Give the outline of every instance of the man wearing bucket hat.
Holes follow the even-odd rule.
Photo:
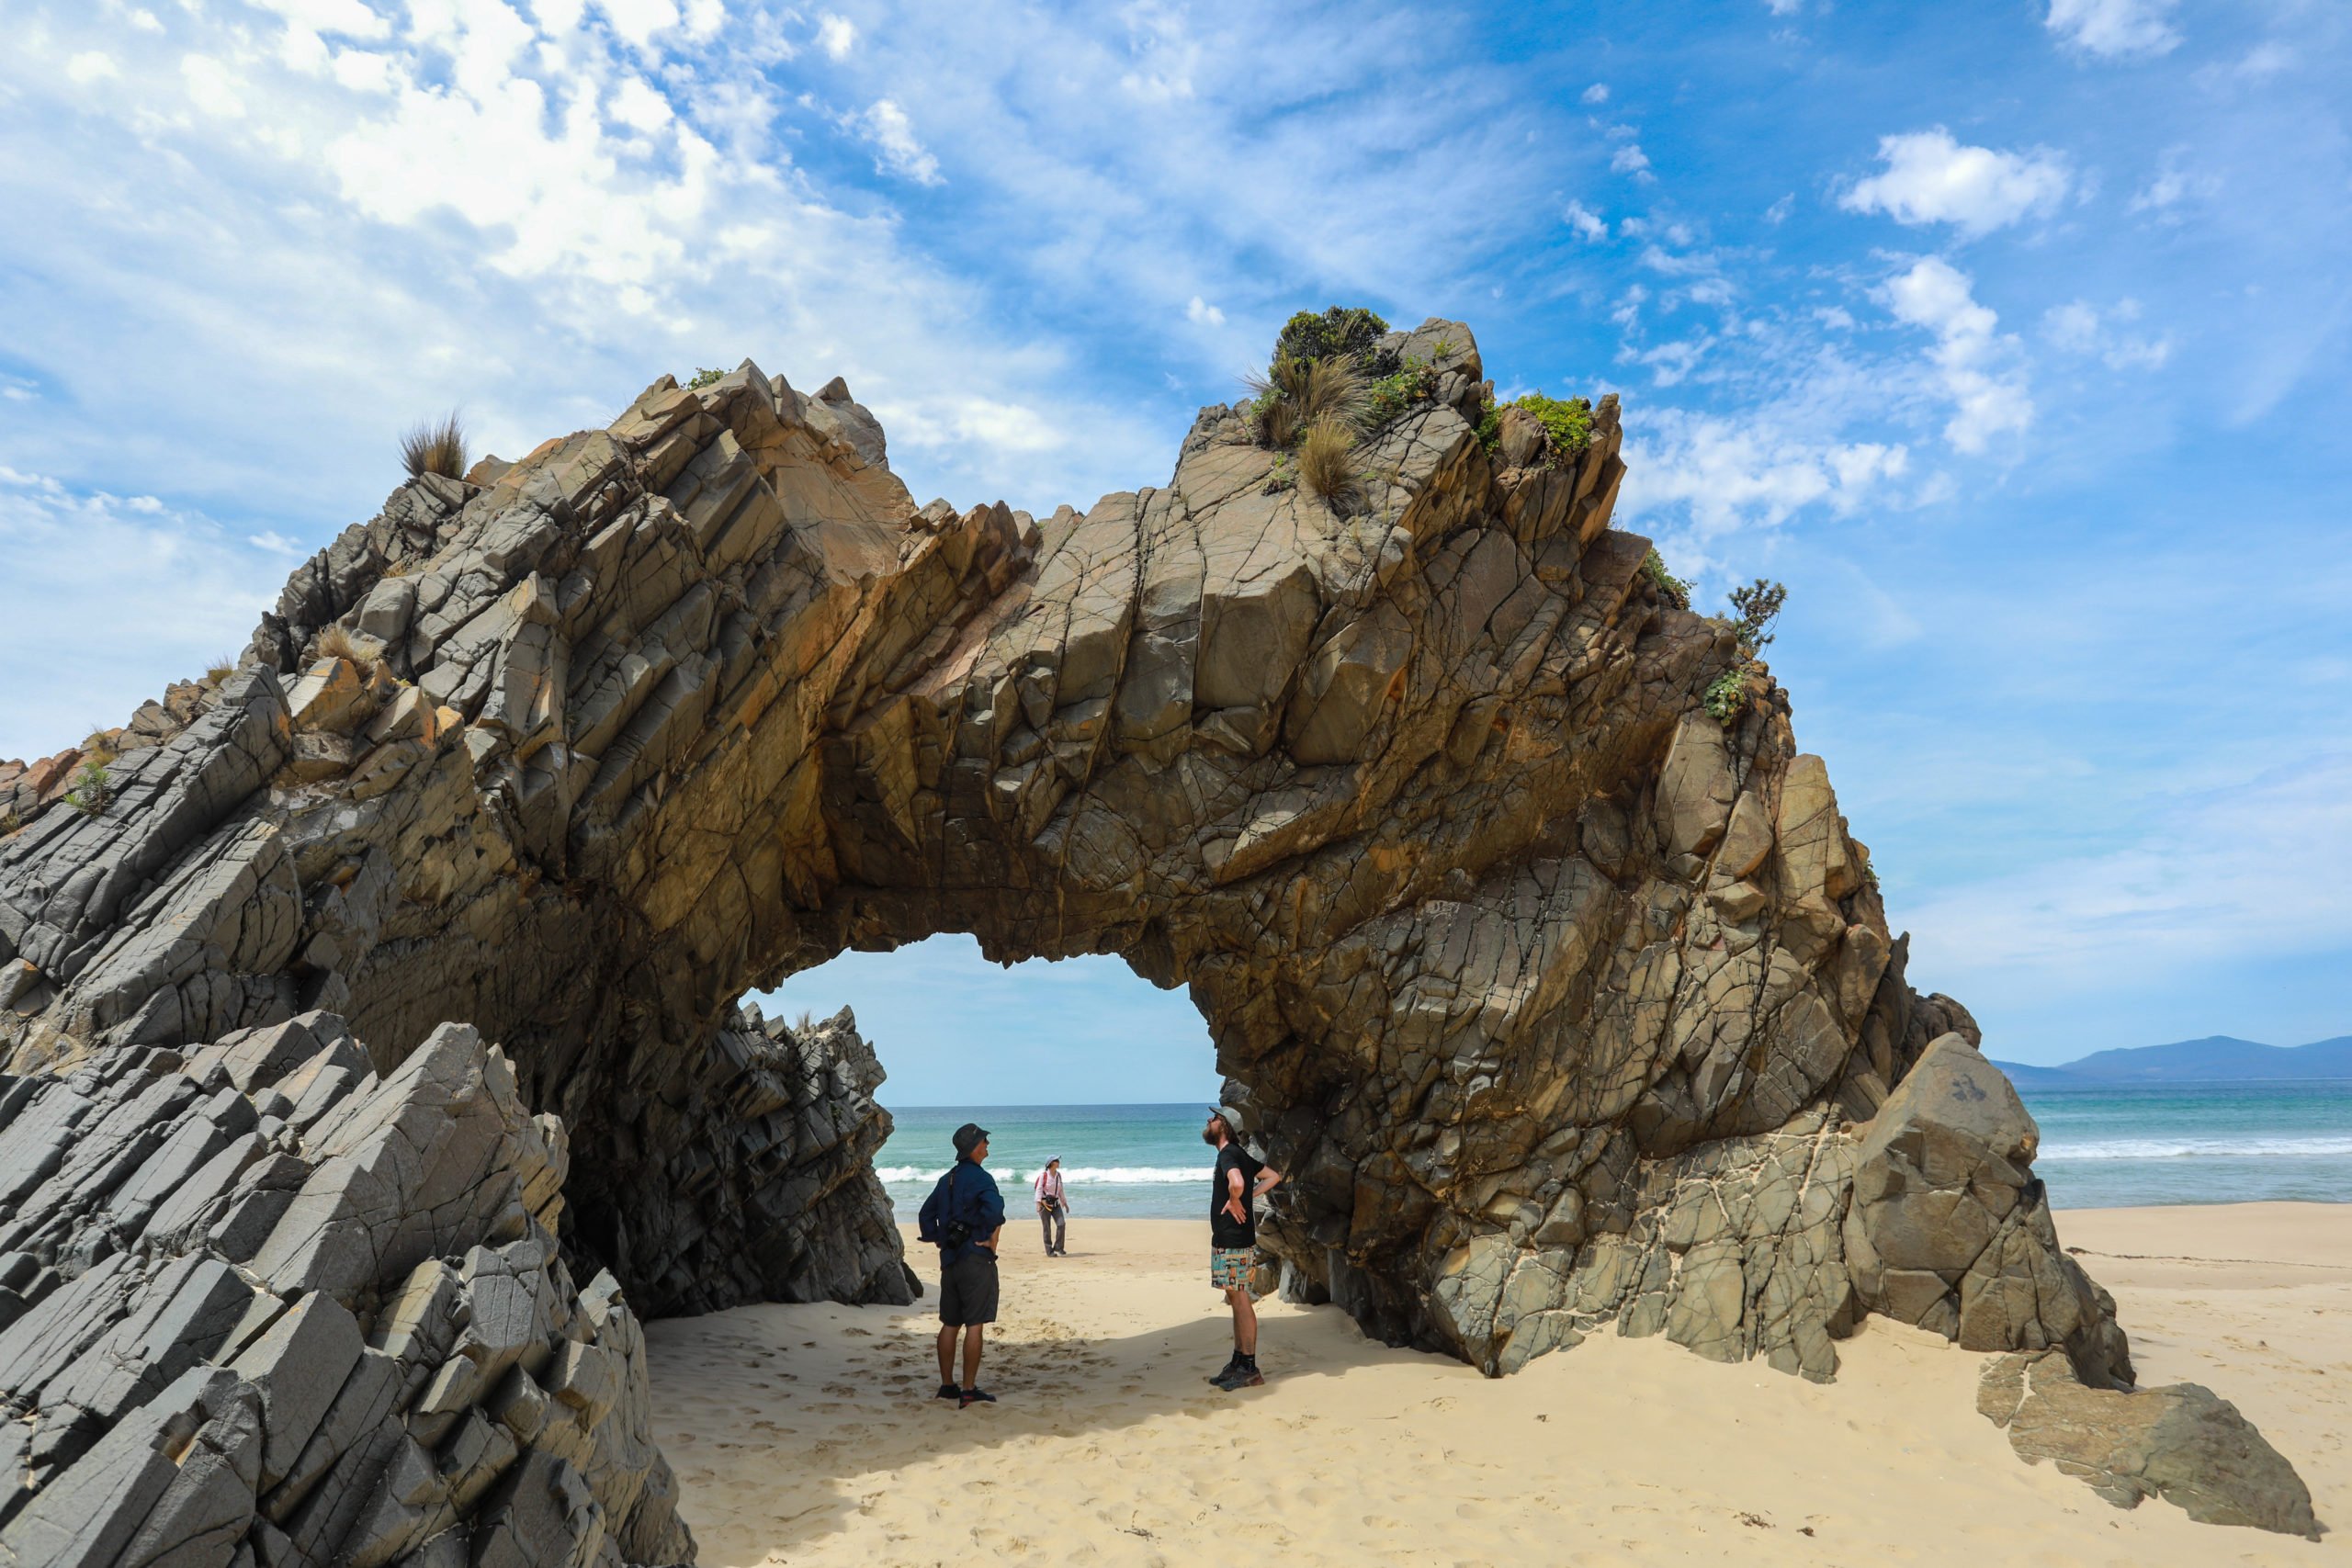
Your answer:
[[[1254,1158],[1241,1145],[1239,1113],[1229,1106],[1219,1106],[1211,1112],[1203,1129],[1203,1140],[1217,1149],[1211,1198],[1212,1252],[1210,1283],[1223,1292],[1233,1315],[1234,1351],[1226,1367],[1209,1381],[1227,1392],[1264,1383],[1256,1361],[1258,1325],[1250,1283],[1256,1266],[1255,1201],[1282,1181],[1282,1173]]]
[[[940,1329],[936,1346],[941,1379],[937,1398],[957,1400],[959,1408],[997,1402],[978,1382],[985,1325],[996,1319],[999,1299],[997,1247],[1005,1214],[1001,1194],[983,1164],[989,1153],[989,1132],[968,1122],[952,1135],[957,1161],[940,1179],[918,1213],[918,1240],[939,1246],[941,1258]],[[954,1381],[955,1348],[959,1330],[963,1338],[962,1385]]]

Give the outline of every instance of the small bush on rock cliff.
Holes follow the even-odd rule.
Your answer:
[[[1654,547],[1645,556],[1642,570],[1665,599],[1678,608],[1687,610],[1690,606],[1690,583],[1672,575]]]
[[[1376,340],[1389,330],[1386,321],[1368,309],[1332,307],[1318,314],[1305,310],[1293,315],[1278,337],[1273,358],[1277,367],[1284,358],[1312,360],[1342,357],[1360,360],[1373,354]]]
[[[1367,389],[1368,423],[1375,427],[1393,420],[1416,402],[1426,401],[1435,395],[1439,378],[1433,367],[1417,357],[1408,357],[1397,370],[1372,379]]]
[[[1744,655],[1751,660],[1775,639],[1771,628],[1784,606],[1787,592],[1784,584],[1759,577],[1747,585],[1732,590],[1728,596],[1734,614],[1733,622],[1736,637]]]
[[[1704,694],[1703,705],[1709,715],[1726,727],[1733,723],[1745,709],[1747,698],[1747,671],[1743,666],[1725,672],[1710,684]]]
[[[1589,447],[1592,431],[1591,406],[1588,399],[1556,400],[1537,391],[1521,396],[1512,404],[1533,414],[1544,427],[1550,443],[1550,454],[1555,459],[1579,455]]]
[[[94,761],[84,765],[74,786],[62,796],[68,806],[86,815],[95,816],[100,813],[112,798],[113,785],[105,763]]]
[[[1534,416],[1546,431],[1544,466],[1562,467],[1589,448],[1592,433],[1592,416],[1590,400],[1580,397],[1567,400],[1552,399],[1539,390],[1499,405],[1490,397],[1484,402],[1475,434],[1491,459],[1497,456],[1502,435],[1502,414],[1506,409],[1518,408]]]
[[[437,423],[424,423],[413,428],[401,437],[401,449],[405,468],[412,478],[420,478],[429,473],[453,479],[462,478],[468,467],[466,439],[459,418],[454,412]]]
[[[686,384],[687,389],[698,389],[715,383],[722,378],[726,373],[720,369],[713,367],[698,367]]]

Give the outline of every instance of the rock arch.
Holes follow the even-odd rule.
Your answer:
[[[704,1180],[751,1055],[735,998],[839,951],[967,931],[997,959],[1115,952],[1159,985],[1189,984],[1258,1132],[1296,1179],[1275,1246],[1296,1292],[1338,1300],[1372,1331],[1505,1371],[1606,1319],[1825,1377],[1861,1300],[1848,1263],[1851,1136],[1933,1036],[1973,1028],[1957,1003],[1917,997],[1819,760],[1796,753],[1782,697],[1765,684],[1729,728],[1699,701],[1736,656],[1728,630],[1674,604],[1640,538],[1608,527],[1623,467],[1612,400],[1582,455],[1489,454],[1474,434],[1484,370],[1468,328],[1435,321],[1385,345],[1432,362],[1433,388],[1367,444],[1362,499],[1340,512],[1285,481],[1238,409],[1204,410],[1168,483],[1049,517],[913,503],[888,468],[880,429],[838,382],[808,398],[750,366],[699,389],[659,380],[616,423],[456,479],[418,479],[297,573],[210,711],[176,740],[132,754],[104,812],[45,811],[0,860],[0,931],[24,964],[17,1060],[115,1044],[184,1044],[316,1007],[343,1014],[387,1069],[443,1021],[467,1021],[514,1057],[525,1099],[571,1129],[575,1238],[652,1312],[732,1299],[682,1247],[758,1253],[808,1227],[745,1202],[750,1168]],[[2112,1330],[2063,1256],[2013,1336],[2026,1349]],[[810,1289],[858,1296],[903,1288],[875,1247],[831,1247],[786,1265]],[[1881,1297],[1956,1327],[1962,1279]]]
[[[914,502],[888,468],[881,429],[838,381],[808,397],[749,364],[705,387],[658,380],[616,422],[456,479],[418,478],[296,573],[236,671],[135,719],[99,810],[50,804],[0,847],[0,1024],[9,1071],[50,1080],[80,1063],[218,1061],[264,1037],[361,1042],[388,1086],[457,1020],[503,1045],[519,1100],[569,1130],[563,1241],[581,1270],[606,1267],[639,1313],[700,1310],[763,1295],[906,1300],[910,1286],[872,1170],[874,1066],[853,1038],[805,1039],[736,1010],[740,996],[840,952],[966,931],[999,960],[1113,952],[1159,986],[1188,985],[1254,1133],[1295,1178],[1270,1238],[1290,1292],[1339,1303],[1371,1332],[1506,1372],[1604,1324],[1825,1379],[1858,1316],[1884,1311],[1986,1349],[2058,1350],[2093,1390],[2131,1381],[2111,1303],[2057,1247],[2015,1097],[1968,1118],[1898,1089],[1928,1055],[1969,1084],[1976,1030],[1958,1002],[1918,995],[1819,759],[1797,752],[1784,695],[1759,673],[1728,723],[1702,702],[1737,658],[1730,630],[1680,605],[1644,540],[1609,526],[1623,468],[1613,398],[1576,455],[1512,429],[1491,453],[1474,429],[1488,384],[1468,328],[1434,320],[1384,344],[1431,365],[1425,391],[1363,444],[1359,494],[1339,509],[1299,490],[1238,408],[1203,410],[1167,483],[1050,516]]]

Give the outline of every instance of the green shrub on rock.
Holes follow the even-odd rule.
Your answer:
[[[1497,456],[1502,434],[1502,415],[1506,409],[1518,408],[1534,416],[1546,431],[1545,467],[1564,467],[1589,448],[1592,435],[1592,412],[1589,400],[1581,397],[1566,400],[1552,399],[1538,390],[1499,405],[1490,397],[1482,404],[1481,416],[1476,427],[1476,436],[1491,459]]]
[[[107,767],[96,761],[84,764],[74,786],[67,790],[62,798],[67,805],[85,815],[94,816],[99,814],[112,798],[113,787]]]
[[[1581,397],[1557,400],[1538,391],[1521,396],[1512,405],[1533,414],[1545,428],[1554,458],[1580,455],[1589,447],[1592,433],[1592,413],[1590,401]]]
[[[1788,592],[1784,584],[1758,577],[1747,586],[1733,589],[1728,595],[1733,611],[1734,632],[1743,654],[1751,660],[1775,639],[1770,629],[1783,607]]]
[[[1663,597],[1679,609],[1688,610],[1690,606],[1690,583],[1672,575],[1654,547],[1647,552],[1641,570]]]
[[[698,389],[715,383],[722,378],[726,373],[720,369],[713,367],[698,367],[686,384],[687,390]]]
[[[1396,370],[1369,381],[1369,423],[1375,426],[1389,423],[1413,404],[1434,398],[1439,378],[1432,367],[1416,357],[1408,357]]]
[[[1748,695],[1747,669],[1743,666],[1726,671],[1708,686],[1703,698],[1704,706],[1709,715],[1726,727],[1733,723],[1745,709]]]
[[[1344,356],[1354,360],[1370,356],[1378,338],[1390,330],[1385,319],[1367,309],[1333,307],[1319,313],[1300,310],[1288,321],[1278,338],[1273,357],[1276,366],[1285,359],[1315,360]]]

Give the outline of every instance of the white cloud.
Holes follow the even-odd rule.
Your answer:
[[[2164,222],[2179,222],[2180,214],[2173,210],[2188,200],[2209,200],[2219,193],[2222,182],[2212,174],[2190,168],[2190,150],[2183,145],[2166,149],[2159,157],[2157,169],[2145,186],[2132,196],[2128,205],[2132,212],[2153,212]]]
[[[51,477],[0,465],[0,551],[9,562],[8,609],[0,618],[0,669],[51,671],[56,678],[16,680],[0,709],[0,759],[50,754],[95,729],[122,723],[140,702],[160,696],[166,681],[199,671],[215,659],[243,649],[264,604],[273,598],[289,563],[279,555],[231,538],[208,518],[166,508],[151,497],[124,497],[68,487]],[[92,617],[103,606],[105,636],[91,635]]]
[[[1929,355],[1944,391],[1955,408],[1944,434],[1955,449],[1973,454],[1984,452],[1995,435],[2022,432],[2031,422],[2033,409],[2015,337],[1999,333],[1996,312],[1973,299],[1972,278],[1939,257],[1924,257],[1884,285],[1883,299],[1897,320],[1929,331],[1937,341]]]
[[[648,49],[657,37],[681,25],[682,17],[673,0],[599,0],[599,5],[617,36],[640,51]]]
[[[2094,976],[2099,989],[2158,978],[2176,984],[2180,974],[2244,955],[2324,953],[2352,948],[2352,908],[2339,893],[2352,877],[2352,752],[2322,752],[2159,801],[2126,842],[2107,850],[2053,858],[2023,872],[1933,895],[1906,915],[1939,987],[1971,978],[2010,994],[2078,990]]]
[[[85,84],[103,79],[119,78],[120,73],[115,62],[109,55],[98,51],[86,51],[73,55],[67,62],[66,73],[69,79],[78,84]]]
[[[189,100],[206,114],[220,118],[242,118],[245,111],[243,102],[237,90],[239,85],[237,76],[219,61],[201,54],[190,54],[181,61],[181,73]]]
[[[1190,36],[1183,12],[1149,0],[1137,0],[1119,11],[1127,29],[1133,67],[1121,74],[1120,84],[1127,93],[1146,102],[1167,104],[1193,97],[1195,91],[1194,78],[1204,60],[1200,47]]]
[[[910,118],[895,101],[886,98],[876,101],[859,119],[861,129],[880,152],[876,169],[897,174],[926,186],[942,184],[937,159],[916,140]]]
[[[1632,175],[1645,182],[1655,177],[1649,173],[1650,163],[1638,142],[1627,141],[1618,146],[1612,155],[1610,166],[1612,172]]]
[[[1601,217],[1586,207],[1581,201],[1571,199],[1562,213],[1563,220],[1578,237],[1589,242],[1598,242],[1607,238],[1609,231],[1608,224]]]
[[[2068,48],[2109,59],[2157,56],[2171,51],[2182,40],[2167,19],[2177,0],[2050,0],[2044,26]]]
[[[1766,210],[1763,216],[1767,222],[1776,226],[1784,223],[1793,211],[1795,203],[1793,192],[1785,194],[1775,201]]]
[[[1878,146],[1883,172],[1859,181],[1840,194],[1839,206],[1855,212],[1883,211],[1906,226],[1949,221],[1972,238],[2057,207],[2069,189],[2072,175],[2064,159],[2052,152],[2015,153],[1960,144],[1943,127],[1883,137]]]
[[[858,32],[854,23],[844,17],[829,13],[822,17],[818,29],[817,39],[819,46],[827,56],[837,62],[846,58],[855,44]]]
[[[668,99],[639,77],[630,76],[623,80],[612,96],[609,107],[611,117],[617,122],[648,132],[660,131],[675,117]]]
[[[1190,300],[1186,311],[1187,320],[1196,324],[1211,326],[1223,326],[1227,319],[1224,311],[1216,306],[1207,304],[1200,295],[1193,295]]]
[[[1638,522],[1645,513],[1680,513],[1696,549],[1677,556],[1692,571],[1709,564],[1702,552],[1706,542],[1738,528],[1777,526],[1803,509],[1818,503],[1844,514],[1872,500],[1909,468],[1909,451],[1900,444],[1826,440],[1776,422],[1769,413],[1736,418],[1653,409],[1628,437],[1627,511]]]
[[[1610,96],[1610,86],[1604,83],[1595,83],[1586,88],[1580,96],[1580,102],[1589,106],[1597,106],[1606,103]]]
[[[2132,333],[2125,329],[2139,319],[2143,310],[2135,299],[2126,298],[2104,311],[2081,299],[2052,308],[2043,314],[2043,334],[2057,347],[2068,353],[2096,356],[2116,370],[2160,368],[2169,358],[2172,344],[2168,335],[2147,336]]]

